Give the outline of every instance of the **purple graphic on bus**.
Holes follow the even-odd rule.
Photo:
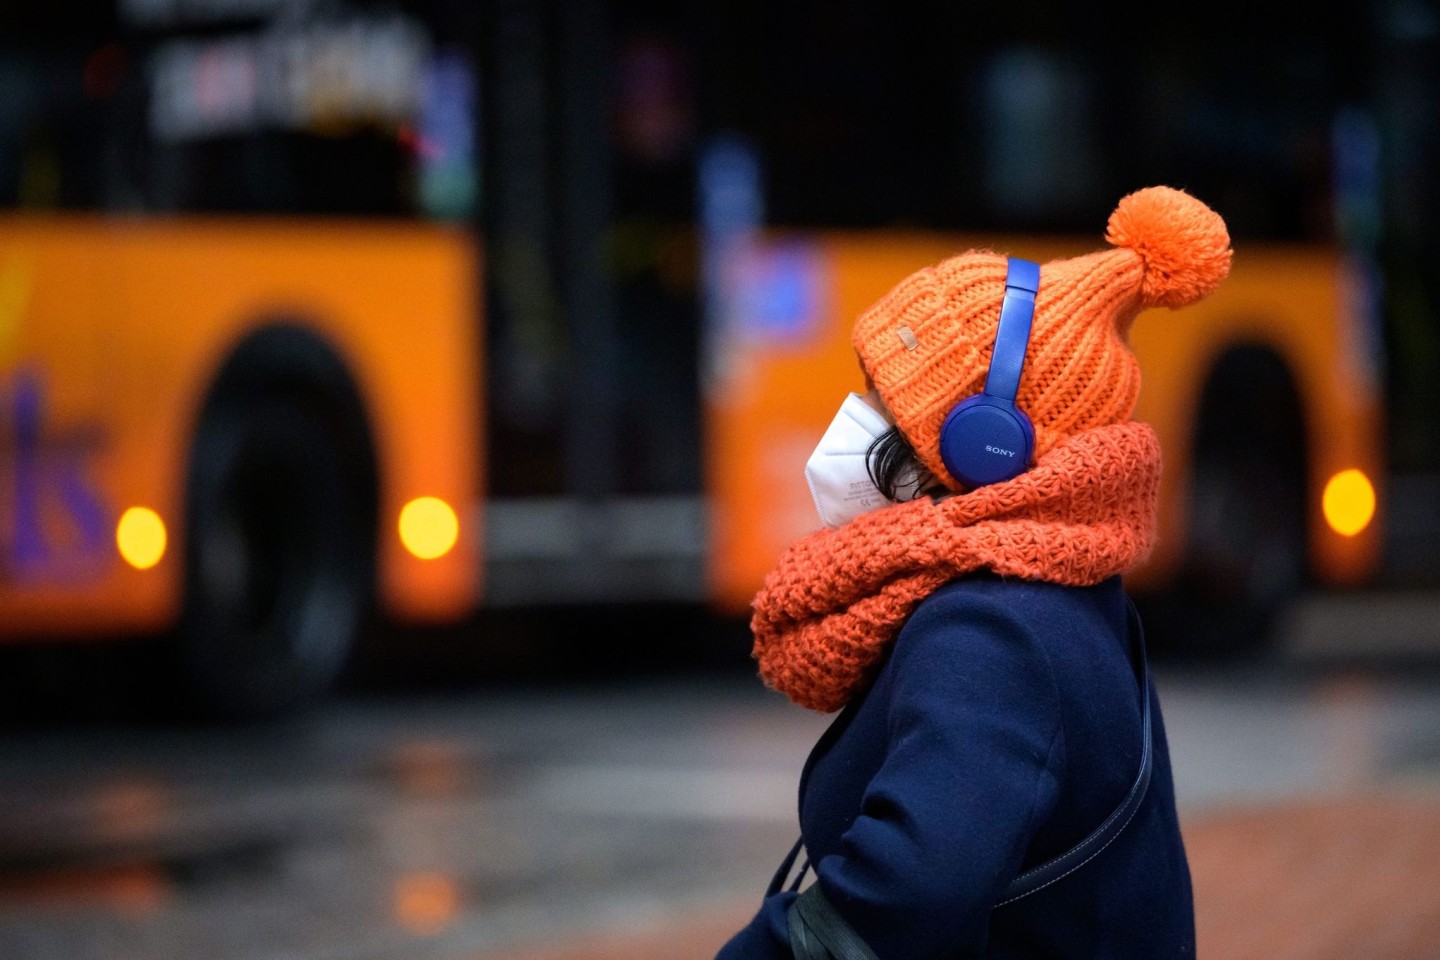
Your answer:
[[[0,388],[0,504],[9,499],[8,530],[0,531],[0,571],[6,579],[23,583],[63,583],[90,580],[101,574],[113,557],[108,542],[114,516],[91,477],[91,465],[104,440],[98,424],[85,423],[58,430],[46,422],[46,382],[43,370],[33,365],[14,370],[9,384]]]

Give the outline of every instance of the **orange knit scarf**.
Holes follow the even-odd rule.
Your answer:
[[[1152,548],[1161,463],[1160,446],[1151,426],[1133,421],[1094,428],[1069,437],[1042,456],[1032,468],[1013,479],[957,495],[899,503],[865,514],[834,530],[821,530],[791,543],[766,579],[753,604],[754,655],[764,682],[802,706],[822,712],[838,710],[868,682],[906,618],[923,598],[956,576],[984,568],[1005,576],[1075,585],[1093,585],[1142,561]]]

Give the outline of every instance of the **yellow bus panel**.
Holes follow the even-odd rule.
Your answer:
[[[45,216],[0,218],[0,551],[0,633],[11,636],[62,635],[78,637],[164,628],[176,617],[183,570],[185,476],[199,409],[227,355],[249,334],[281,318],[310,330],[341,356],[366,410],[378,461],[377,597],[384,610],[401,620],[447,619],[471,609],[478,595],[481,476],[480,258],[475,240],[461,229],[393,223],[218,219],[159,220]],[[403,505],[420,497],[437,497],[454,507],[460,523],[456,545],[442,556],[423,560],[402,545],[398,525]],[[121,557],[122,548],[144,555],[159,549],[157,517],[167,537],[157,563],[141,569]]]

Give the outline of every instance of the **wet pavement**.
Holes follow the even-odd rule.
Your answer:
[[[238,728],[85,722],[0,728],[0,958],[7,960],[606,960],[611,957],[708,958],[753,909],[774,865],[795,837],[795,790],[800,764],[829,719],[791,706],[743,670],[725,669],[588,681],[494,683],[414,694],[354,689],[301,719]],[[1196,890],[1201,959],[1440,958],[1440,669],[1324,665],[1271,660],[1227,667],[1151,664],[1164,708]]]
[[[787,709],[747,682],[698,683],[664,680],[594,689],[488,689],[476,695],[346,697],[300,721],[244,729],[86,726],[17,731],[0,741],[0,958],[391,958],[466,957],[696,904],[745,888],[792,834],[795,765],[826,719]]]

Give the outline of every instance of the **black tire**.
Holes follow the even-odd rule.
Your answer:
[[[1277,622],[1287,606],[1307,587],[1306,466],[1303,419],[1293,381],[1281,360],[1266,348],[1249,346],[1233,349],[1217,363],[1202,399],[1194,446],[1186,514],[1187,535],[1179,568],[1169,587],[1148,602],[1158,648],[1176,657],[1203,659],[1263,658],[1273,652]]]
[[[1166,648],[1181,657],[1205,659],[1261,658],[1272,651],[1279,617],[1305,585],[1306,556],[1302,490],[1272,464],[1231,461],[1202,463],[1194,472],[1188,536],[1180,574],[1161,602]]]
[[[292,713],[318,700],[332,689],[350,660],[369,609],[374,565],[374,511],[363,486],[364,471],[351,458],[343,435],[330,418],[300,402],[224,400],[206,412],[196,439],[189,478],[183,607],[176,630],[175,659],[188,701],[203,715],[224,719],[257,719]]]

